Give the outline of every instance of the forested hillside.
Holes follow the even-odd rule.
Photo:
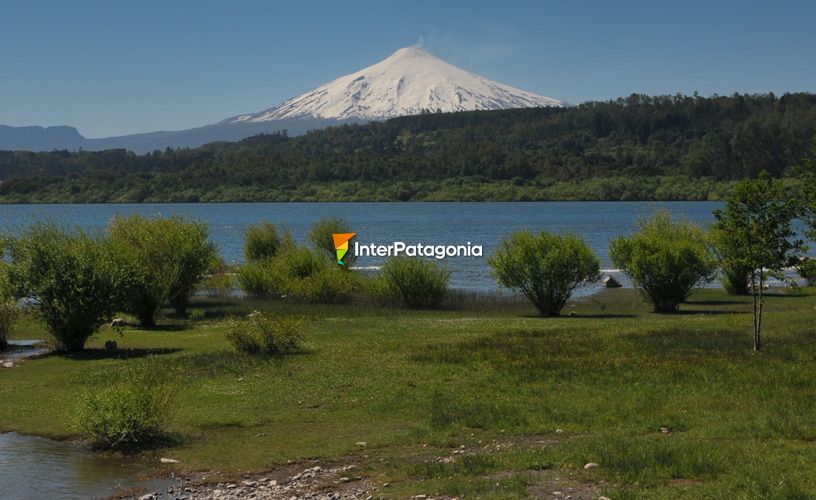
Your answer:
[[[585,104],[567,109],[550,108],[418,115],[376,123],[328,128],[291,139],[284,133],[254,137],[235,143],[214,143],[193,149],[158,151],[140,156],[123,150],[96,152],[0,152],[0,201],[11,202],[281,201],[286,200],[514,200],[543,199],[717,199],[726,192],[731,181],[755,176],[764,169],[776,177],[792,177],[794,168],[809,153],[816,130],[816,94],[787,94],[779,98],[771,94],[722,97],[674,96],[652,97],[635,95],[615,101]]]

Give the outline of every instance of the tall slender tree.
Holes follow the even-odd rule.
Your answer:
[[[723,256],[722,267],[750,269],[750,288],[753,299],[753,350],[759,351],[762,345],[761,334],[764,300],[764,290],[769,276],[784,280],[784,267],[803,247],[803,242],[795,239],[796,235],[791,224],[799,212],[799,203],[785,196],[779,182],[772,179],[763,171],[758,179],[743,180],[736,186],[727,200],[725,208],[714,212],[717,221],[713,230],[730,239],[736,248],[741,248],[742,252],[734,252]]]

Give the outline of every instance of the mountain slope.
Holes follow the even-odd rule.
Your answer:
[[[350,119],[380,120],[400,116],[420,114],[425,111],[437,111],[448,112],[536,107],[563,107],[562,101],[528,92],[481,77],[458,68],[418,48],[411,47],[401,49],[382,61],[350,75],[343,76],[312,91],[289,100],[262,112],[234,117],[224,121],[230,123],[245,123],[297,118]]]
[[[75,128],[66,126],[43,127],[39,126],[28,126],[16,127],[0,125],[0,150],[24,150],[39,151],[57,149],[77,149],[84,146],[84,139]]]
[[[102,138],[85,138],[72,127],[0,127],[0,150],[19,150],[46,151],[55,149],[86,150],[126,149],[141,153],[168,148],[197,147],[212,141],[235,141],[258,134],[287,130],[289,135],[294,136],[329,126],[382,120],[394,117],[440,111],[445,112],[541,107],[563,107],[560,101],[528,92],[472,74],[449,64],[418,48],[402,48],[381,62],[357,72],[337,79],[301,96],[291,99],[260,113],[236,116],[211,125],[176,131],[161,131]]]

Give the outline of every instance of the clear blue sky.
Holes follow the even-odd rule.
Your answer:
[[[427,50],[467,70],[521,88],[574,103],[613,98],[635,92],[651,94],[761,92],[816,91],[816,1],[715,1],[698,2],[570,1],[488,2],[466,1],[279,2],[265,1],[73,1],[0,0],[0,125],[74,125],[88,138],[164,129],[174,130],[212,123],[232,115],[264,109],[336,77],[375,63],[400,47],[422,43]]]

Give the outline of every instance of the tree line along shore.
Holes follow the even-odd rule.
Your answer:
[[[292,138],[284,132],[258,136],[231,143],[213,143],[191,149],[170,149],[139,155],[123,150],[98,151],[0,152],[0,202],[25,203],[344,201],[470,201],[591,200],[724,200],[739,179],[756,178],[761,170],[782,181],[794,195],[804,189],[796,168],[810,153],[816,125],[816,95],[803,93],[784,95],[684,96],[633,96],[612,101],[588,103],[568,108],[523,109],[409,116],[376,123],[331,127]]]

